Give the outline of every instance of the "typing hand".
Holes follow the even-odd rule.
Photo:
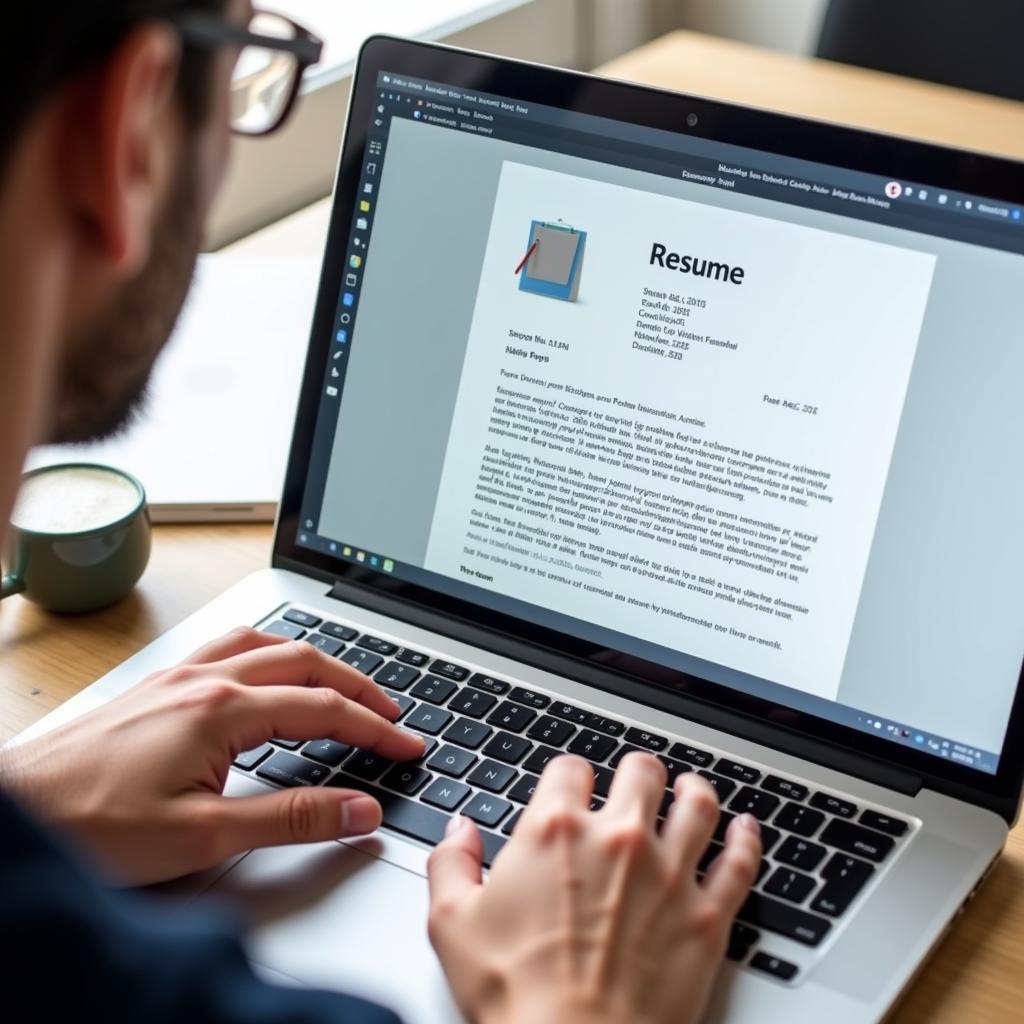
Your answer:
[[[369,796],[342,789],[300,788],[243,798],[221,796],[231,761],[241,751],[256,747],[271,737],[328,738],[374,750],[396,761],[421,756],[423,740],[393,725],[399,709],[376,684],[356,670],[302,643],[289,642],[242,628],[207,646],[177,667],[155,674],[118,698],[45,736],[0,753],[0,782],[40,818],[72,834],[122,883],[141,884],[163,880],[214,865],[234,853],[253,847],[322,840],[371,832],[381,823],[380,806]]]
[[[710,785],[691,772],[676,779],[676,798],[659,836],[653,826],[666,781],[665,768],[651,755],[634,753],[622,760],[604,808],[589,812],[594,775],[585,760],[567,755],[550,762],[510,842],[497,858],[485,884],[481,884],[481,840],[474,824],[460,817],[430,859],[431,906],[430,934],[458,1003],[469,1020],[483,1024],[511,1024],[524,1021],[594,1024],[628,1021],[650,1024],[694,1022],[703,1010],[727,944],[730,925],[755,878],[762,850],[756,820],[745,814],[729,825],[725,846],[702,883],[696,881],[696,867],[718,821],[718,801]]]

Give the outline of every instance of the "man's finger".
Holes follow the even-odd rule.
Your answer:
[[[250,686],[280,685],[329,688],[393,721],[399,713],[396,703],[371,679],[351,666],[330,657],[301,640],[245,652],[217,663],[217,670],[230,678]]]
[[[641,817],[653,825],[665,791],[667,773],[663,764],[652,755],[642,752],[631,752],[620,762],[613,779],[608,799],[602,813],[612,816],[640,813]]]
[[[694,873],[700,859],[712,838],[720,813],[718,799],[712,786],[702,777],[695,773],[687,773],[677,778],[674,788],[675,797],[661,832],[662,843],[671,862],[680,865],[688,876]]]
[[[590,764],[579,756],[566,754],[552,759],[543,772],[534,794],[524,812],[523,822],[528,822],[550,811],[552,807],[563,807],[583,810],[588,806],[593,794],[594,774]]]
[[[724,849],[713,861],[704,879],[703,888],[717,900],[731,918],[738,912],[756,879],[762,853],[760,830],[757,820],[751,814],[743,814],[729,824],[726,834]]]
[[[249,651],[288,643],[286,638],[274,636],[248,627],[239,627],[205,645],[180,662],[181,665],[193,665],[208,664],[236,656]]]
[[[381,808],[375,799],[357,791],[315,787],[301,787],[264,795],[238,798],[200,797],[203,801],[214,800],[218,802],[206,819],[212,820],[215,833],[212,843],[215,863],[247,849],[298,843],[307,843],[367,834],[376,830],[381,821]]]
[[[423,754],[423,737],[404,730],[365,707],[329,689],[286,686],[268,686],[250,687],[238,686],[222,704],[212,723],[219,737],[240,749],[250,749],[272,736],[302,739],[311,738],[327,738],[374,751],[389,759],[401,761],[415,759]]]
[[[483,844],[478,830],[471,820],[461,815],[457,815],[451,819],[445,839],[432,852],[428,861],[428,874],[431,904],[433,908],[457,905],[469,891],[481,884],[482,874]]]

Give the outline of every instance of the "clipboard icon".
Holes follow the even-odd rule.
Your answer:
[[[531,222],[526,254],[515,271],[520,280],[518,290],[574,303],[578,297],[587,234],[561,222],[552,223],[535,220]]]

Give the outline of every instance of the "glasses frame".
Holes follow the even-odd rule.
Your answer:
[[[232,126],[232,133],[250,137],[261,137],[277,131],[286,122],[294,107],[305,72],[309,67],[318,63],[322,55],[324,42],[309,30],[292,19],[276,12],[257,10],[253,15],[272,14],[291,26],[295,34],[294,40],[259,34],[231,23],[208,11],[186,10],[171,15],[166,19],[176,30],[185,44],[211,49],[226,46],[238,47],[239,51],[248,45],[290,54],[296,58],[296,72],[288,98],[276,120],[264,130],[248,131]]]

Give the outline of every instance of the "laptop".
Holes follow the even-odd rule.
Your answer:
[[[271,566],[240,583],[43,721],[39,730],[98,704],[240,622],[309,642],[380,681],[431,748],[419,764],[402,766],[315,736],[274,739],[240,757],[226,788],[235,795],[279,785],[340,785],[372,792],[384,806],[384,828],[364,840],[251,852],[176,889],[191,898],[234,901],[249,919],[252,962],[275,979],[344,989],[386,1002],[415,1024],[459,1019],[426,936],[426,858],[453,813],[479,822],[489,864],[500,855],[546,763],[568,749],[592,762],[598,808],[625,751],[652,750],[670,773],[699,772],[718,790],[724,824],[745,810],[761,819],[765,854],[756,886],[739,915],[707,1019],[719,1022],[881,1019],[984,879],[1017,816],[1022,773],[1021,453],[1024,441],[1018,301],[1024,270],[1024,168],[1007,161],[434,45],[376,36],[364,45],[356,74]]]

